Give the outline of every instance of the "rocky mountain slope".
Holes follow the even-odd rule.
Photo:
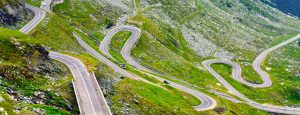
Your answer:
[[[74,114],[78,111],[77,108],[76,99],[73,98],[74,96],[70,80],[71,76],[66,73],[67,69],[63,66],[59,68],[59,64],[50,60],[48,56],[48,52],[43,46],[39,45],[36,41],[32,40],[25,35],[17,31],[0,28],[0,74],[0,92],[0,113],[5,114],[32,114],[36,113],[41,114],[51,113],[51,111],[56,111],[61,114],[69,114],[65,111],[73,111]]]
[[[27,44],[33,41],[17,42],[21,40],[10,36],[3,41],[1,50],[7,48],[12,50],[3,50],[2,56],[4,65],[0,67],[3,74],[1,79],[10,85],[2,87],[5,95],[15,94],[19,90],[22,98],[23,93],[30,92],[27,96],[36,101],[36,97],[45,96],[51,101],[37,100],[41,105],[31,101],[26,105],[33,109],[41,110],[50,113],[70,113],[76,111],[68,106],[69,102],[74,102],[74,98],[69,98],[73,93],[68,85],[72,79],[66,68],[61,64],[54,62],[63,72],[56,72],[51,63],[44,59],[38,50],[29,48],[43,46],[50,50],[63,52],[82,60],[91,71],[95,71],[96,76],[113,113],[118,114],[233,114],[269,114],[263,111],[255,109],[245,104],[237,104],[212,93],[211,91],[226,95],[232,96],[212,75],[205,70],[201,64],[204,60],[218,58],[231,60],[241,65],[243,70],[243,75],[249,82],[260,83],[260,79],[251,67],[251,63],[259,52],[299,33],[299,20],[269,6],[258,0],[113,0],[64,0],[64,2],[53,7],[53,13],[47,15],[44,21],[28,35],[38,43],[31,46]],[[112,27],[122,25],[132,25],[142,29],[141,38],[132,52],[132,56],[141,63],[153,70],[160,72],[163,78],[189,86],[214,98],[218,104],[215,110],[201,111],[195,111],[192,106],[201,103],[191,96],[152,79],[148,76],[134,69],[127,64],[120,55],[120,49],[130,34],[129,32],[121,32],[115,35],[110,47],[112,55],[128,68],[126,69],[151,81],[156,85],[131,80],[114,72],[104,64],[96,60],[83,50],[72,36],[72,32],[79,34],[90,46],[99,51],[98,46],[105,35]],[[288,106],[299,106],[300,89],[299,68],[300,58],[298,53],[300,48],[297,43],[293,43],[272,53],[265,62],[263,66],[270,74],[274,83],[272,87],[264,89],[256,89],[245,86],[231,79],[231,69],[228,65],[217,64],[213,65],[214,69],[220,73],[231,84],[244,95],[257,102]],[[28,56],[24,54],[16,47],[20,43],[20,47],[25,47],[26,52],[36,52]],[[4,110],[17,110],[19,104],[13,104]],[[34,79],[37,83],[33,86],[28,85],[17,87],[22,83],[31,84]],[[13,84],[14,80],[19,77],[21,81]],[[9,102],[3,101],[4,105],[0,101],[0,108]],[[13,67],[18,68],[13,71],[5,72]],[[30,3],[40,3],[33,0],[26,0]],[[5,35],[10,31],[0,31]],[[7,59],[5,55],[16,58]],[[14,55],[10,52],[19,52]],[[22,100],[17,98],[11,98],[16,100]],[[21,62],[16,64],[11,62]],[[10,88],[5,91],[5,87]],[[23,103],[22,101],[16,103]]]
[[[24,8],[25,6],[25,2],[22,0],[1,0],[0,3],[0,24],[7,24],[11,25],[13,23],[23,19],[24,17],[25,12]]]

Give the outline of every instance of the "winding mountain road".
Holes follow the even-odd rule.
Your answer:
[[[269,106],[260,104],[256,102],[251,100],[242,94],[238,91],[232,86],[219,74],[210,67],[210,65],[216,63],[220,63],[227,64],[233,67],[233,73],[239,73],[237,69],[238,68],[240,68],[239,65],[235,64],[234,63],[223,60],[207,60],[202,63],[205,68],[221,83],[227,88],[230,92],[231,93],[240,98],[246,101],[247,103],[248,104],[258,109],[264,110],[266,111],[279,113],[290,114],[300,114],[300,108],[292,108],[288,107],[276,106],[271,105]],[[241,74],[232,74],[234,78],[235,79],[241,76],[239,75]],[[241,80],[236,80],[239,81]],[[236,67],[237,66],[239,67]],[[239,76],[236,76],[237,75]]]
[[[27,8],[34,12],[35,15],[33,19],[22,28],[19,30],[21,32],[25,34],[27,34],[41,22],[44,18],[46,14],[44,11],[31,5],[27,4],[25,4],[25,8]]]
[[[138,76],[129,72],[128,72],[125,70],[119,67],[119,66],[112,62],[111,61],[100,54],[92,48],[86,43],[83,41],[81,37],[74,33],[73,34],[73,35],[76,39],[80,46],[84,48],[84,49],[94,57],[100,61],[104,63],[114,70],[116,72],[123,75],[135,80],[141,80],[147,82],[148,82],[148,81],[142,78],[141,78]]]
[[[92,79],[93,75],[89,74],[86,68],[83,63],[79,60],[73,57],[53,52],[50,52],[50,57],[57,60],[62,62],[67,65],[70,69],[75,79],[75,89],[79,104],[82,114],[111,114],[106,102],[97,83]],[[244,100],[250,105],[258,109],[272,112],[290,114],[300,114],[300,108],[294,108],[278,106],[268,105],[263,105],[253,101],[249,99],[245,96],[239,92],[233,87],[219,74],[210,67],[210,65],[216,63],[220,63],[227,64],[233,67],[233,71],[232,75],[234,79],[246,85],[257,88],[270,87],[272,84],[269,74],[262,70],[260,66],[265,58],[269,53],[273,51],[298,39],[299,39],[300,35],[298,35],[273,47],[261,53],[254,61],[252,65],[254,69],[261,77],[264,83],[262,84],[256,84],[250,83],[243,79],[241,75],[241,68],[238,64],[225,60],[207,60],[202,63],[205,68],[220,82],[233,94],[239,97]],[[135,45],[138,41],[141,32],[138,28],[127,26],[116,28],[108,33],[105,38],[101,44],[100,49],[104,54],[113,59],[115,59],[108,53],[108,46],[114,34],[120,31],[131,31],[132,33],[131,37],[126,42],[122,49],[121,54],[124,59],[131,65],[137,69],[151,73],[153,73],[152,71],[144,67],[137,62],[132,58],[130,54]],[[91,54],[99,60],[105,63],[117,72],[121,74],[129,77],[136,80],[145,80],[135,75],[124,70],[117,65],[110,61],[89,46],[78,36],[75,33],[74,36],[77,40],[79,44]],[[216,106],[216,101],[210,97],[197,91],[169,81],[169,85],[173,87],[188,93],[196,97],[202,101],[201,105],[195,107],[196,110],[201,111],[211,109]],[[20,31],[27,34],[41,22],[45,16],[45,12],[39,9],[28,4],[26,4],[25,7],[31,10],[35,13],[35,17],[27,24],[23,27]],[[151,74],[150,75],[163,82],[165,79]]]
[[[296,40],[300,38],[300,34],[287,40],[279,44],[264,51],[259,54],[253,62],[252,67],[253,65],[254,70],[261,76],[263,81],[265,82],[259,86],[263,87],[267,87],[272,85],[272,82],[270,78],[269,74],[261,69],[261,65],[268,54],[277,49],[290,43],[295,41]]]
[[[111,41],[111,40],[115,34],[121,31],[129,31],[133,33],[134,34],[130,36],[130,38],[134,38],[138,37],[140,32],[135,32],[137,31],[141,31],[138,28],[129,26],[122,26],[120,27],[116,27],[110,30],[109,31],[101,42],[100,46],[99,47],[99,48],[105,56],[106,55],[109,59],[110,58],[116,61],[116,59],[110,54],[108,48],[109,50],[109,45]]]
[[[142,66],[138,63],[135,62],[137,61],[133,61],[133,57],[132,59],[130,55],[128,55],[131,50],[134,46],[136,44],[130,44],[130,43],[138,41],[139,37],[141,32],[140,29],[132,26],[123,26],[119,27],[116,27],[112,29],[109,31],[101,42],[100,46],[99,47],[101,52],[108,57],[114,60],[114,61],[118,61],[109,53],[109,46],[111,42],[111,40],[115,34],[121,31],[130,31],[132,33],[130,37],[126,42],[123,47],[121,53],[122,57],[128,57],[123,59],[127,59],[129,60],[125,60],[131,65],[132,65],[140,70],[148,72],[151,71],[143,66]]]
[[[46,0],[42,1],[42,3],[40,7],[42,9],[48,12],[51,12],[50,8],[51,6],[52,0]]]
[[[130,26],[123,26],[121,27],[117,27],[108,32],[102,41],[100,46],[100,50],[104,53],[103,54],[115,60],[109,53],[108,48],[112,38],[117,32],[124,31],[128,31],[132,32],[132,33],[129,39],[127,40],[122,49],[121,54],[126,61],[131,65],[136,68],[143,71],[148,72],[147,74],[153,77],[162,82],[166,81],[167,80],[160,77],[149,73],[156,73],[144,67],[138,63],[131,57],[130,53],[132,48],[134,48],[135,43],[137,42],[141,33],[140,29]],[[212,109],[217,105],[216,101],[212,98],[204,94],[187,87],[181,85],[173,82],[172,81],[168,81],[169,83],[168,85],[187,93],[188,93],[194,96],[203,102],[199,105],[194,107],[197,111],[202,111]]]
[[[244,80],[242,76],[241,75],[241,67],[237,64],[236,63],[225,60],[209,60],[205,61],[202,63],[205,68],[220,82],[233,94],[242,99],[246,101],[249,105],[258,109],[264,110],[266,111],[279,113],[290,114],[300,114],[300,108],[295,108],[279,106],[260,104],[251,100],[242,94],[233,87],[220,75],[210,67],[211,64],[216,63],[220,63],[227,64],[233,67],[233,71],[232,75],[234,79],[246,85],[257,88],[269,87],[272,83],[268,74],[260,68],[260,66],[263,61],[268,54],[273,51],[296,40],[300,37],[300,35],[298,35],[294,37],[261,53],[255,60],[253,63],[254,70],[261,76],[264,82],[263,84],[257,84],[249,83],[248,81]],[[124,59],[131,65],[136,68],[150,73],[154,73],[150,70],[149,70],[141,65],[137,62],[131,57],[131,51],[134,47],[137,42],[138,42],[140,31],[138,28],[127,26],[126,26],[119,30],[120,31],[125,30],[130,28],[130,31],[134,33],[133,34],[126,42],[122,49],[121,54]],[[101,49],[101,51],[106,52],[108,52],[108,48],[109,42],[107,42],[112,40],[104,40],[107,41],[102,43],[105,43],[101,46],[103,47],[107,47],[105,49]],[[110,32],[107,34],[111,34],[117,32],[120,27],[114,29],[114,32],[110,33]],[[111,39],[113,35],[107,35],[110,37],[105,37],[105,39]],[[157,76],[153,76],[162,81],[163,79]],[[200,101],[201,99],[204,104],[203,100],[205,100],[200,98]],[[173,81],[170,85],[174,84]],[[187,92],[190,93],[191,95],[191,92]]]
[[[205,68],[207,64],[218,63],[226,64],[231,66],[233,68],[232,75],[233,79],[239,82],[248,86],[256,88],[260,88],[269,87],[272,83],[272,82],[269,77],[270,76],[263,76],[264,82],[263,84],[257,84],[251,83],[245,80],[242,76],[242,71],[241,67],[237,64],[233,62],[226,60],[215,59],[211,60],[207,60],[203,62],[205,63],[201,63],[204,65]],[[207,67],[206,69],[208,70]]]
[[[258,88],[270,87],[272,84],[272,82],[268,73],[263,70],[262,71],[261,65],[268,54],[277,49],[294,41],[300,38],[300,34],[287,40],[279,44],[264,51],[259,54],[253,62],[252,65],[253,69],[259,74],[263,81],[263,83],[261,84],[257,84],[251,83],[245,80],[242,76],[242,71],[241,67],[237,64],[233,62],[226,60],[217,60],[219,59],[208,60],[204,62],[203,63],[204,67],[209,67],[206,65],[209,65],[215,63],[221,63],[226,64],[232,66],[232,77],[237,81],[251,87]]]
[[[110,115],[112,114],[109,108],[96,79],[93,73],[89,73],[87,69],[83,63],[80,60],[73,57],[61,54],[54,52],[50,52],[49,56],[53,59],[57,60],[67,65],[71,71],[73,76],[75,80],[73,84],[74,85],[74,89],[78,103],[79,108],[82,115]],[[35,17],[19,31],[23,33],[27,34],[34,28],[43,20],[45,16],[45,12],[42,10],[33,6],[26,4],[25,7],[31,10],[35,13]],[[50,11],[49,6],[51,4],[52,0],[45,0],[46,3],[40,6],[46,8],[44,9]]]
[[[253,65],[254,70],[260,75],[264,82],[263,84],[254,84],[250,83],[243,79],[242,75],[241,74],[241,67],[237,64],[233,62],[226,60],[217,60],[219,59],[207,60],[202,63],[202,65],[220,82],[233,94],[248,102],[248,104],[258,109],[259,109],[272,112],[288,114],[300,114],[300,108],[295,108],[278,106],[268,105],[262,105],[249,99],[245,96],[239,92],[233,87],[219,74],[210,67],[211,64],[219,63],[226,64],[232,66],[232,77],[236,80],[244,84],[252,87],[259,88],[267,87],[271,86],[272,82],[270,78],[269,74],[261,69],[261,65],[268,54],[277,49],[294,41],[300,38],[300,34],[287,40],[283,42],[260,53],[254,61],[252,67]]]

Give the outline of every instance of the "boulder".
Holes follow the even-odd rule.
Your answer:
[[[222,107],[218,107],[220,108],[216,108],[212,110],[216,112],[219,114],[221,114],[225,113],[226,109],[227,108]]]

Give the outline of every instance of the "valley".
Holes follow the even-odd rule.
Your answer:
[[[1,46],[5,48],[2,59],[5,63],[0,68],[9,67],[0,71],[1,79],[8,85],[0,86],[7,93],[0,93],[5,98],[0,107],[4,107],[2,112],[11,114],[26,113],[67,114],[196,114],[268,114],[272,113],[295,114],[300,114],[299,104],[300,100],[297,98],[300,94],[298,86],[300,57],[298,52],[300,48],[297,44],[299,40],[299,26],[300,20],[278,11],[263,2],[247,0],[243,1],[223,0],[189,0],[185,1],[175,0],[119,0],[112,2],[108,0],[93,0],[81,1],[77,0],[51,1],[36,1],[26,0],[25,8],[32,10],[35,15],[30,22],[24,19],[24,27],[18,32],[14,30],[1,29],[3,40]],[[34,60],[28,58],[39,59],[37,63],[45,63],[47,73],[32,69]],[[42,102],[23,102],[23,94],[32,97],[39,97]],[[36,49],[35,53],[28,56],[21,48],[27,46]],[[21,75],[4,73],[11,68],[20,68]],[[11,84],[13,80],[9,76],[19,78],[21,83],[27,82],[24,89],[20,83]],[[22,58],[7,58],[15,49]],[[36,83],[30,83],[29,79],[37,79],[36,89],[29,87]],[[13,96],[15,91],[21,93],[21,101]],[[48,83],[60,88],[53,89]],[[20,46],[18,42],[31,45]],[[61,62],[50,59],[53,58]],[[21,59],[26,59],[24,63]],[[11,98],[6,98],[7,94]],[[68,97],[63,95],[73,95]],[[16,100],[13,104],[11,100]]]

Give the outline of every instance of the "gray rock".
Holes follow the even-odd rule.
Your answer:
[[[45,111],[44,110],[37,108],[33,108],[35,109],[31,110],[39,115],[45,115]]]
[[[135,104],[139,104],[139,101],[135,98],[134,97],[133,101]]]
[[[10,25],[15,22],[24,18],[25,4],[23,0],[15,0],[11,1],[1,0],[2,4],[0,4],[0,24],[6,24]]]

